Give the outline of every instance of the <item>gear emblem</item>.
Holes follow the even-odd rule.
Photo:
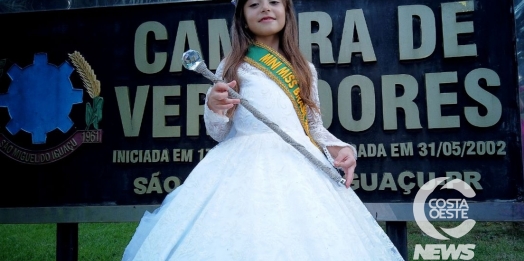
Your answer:
[[[74,70],[72,66],[66,61],[59,66],[48,63],[47,54],[43,53],[34,54],[34,63],[22,69],[16,63],[7,71],[7,75],[12,79],[6,94],[0,94],[0,107],[7,107],[11,120],[6,124],[6,128],[13,136],[22,130],[32,135],[32,144],[44,144],[46,141],[47,133],[57,129],[64,133],[68,132],[73,126],[73,122],[69,116],[72,109],[73,104],[78,104],[83,102],[83,90],[74,88],[69,77]]]

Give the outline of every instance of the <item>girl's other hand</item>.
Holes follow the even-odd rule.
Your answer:
[[[230,99],[228,96],[228,87],[236,87],[236,81],[232,81],[227,84],[223,82],[218,82],[213,86],[208,98],[207,105],[211,110],[218,114],[225,115],[228,109],[232,108],[236,104],[240,103],[240,99]]]
[[[347,147],[343,147],[338,151],[337,156],[334,160],[334,166],[337,167],[342,168],[345,174],[346,183],[345,184],[346,188],[349,188],[351,184],[354,177],[354,171],[356,167],[356,161],[351,148]]]

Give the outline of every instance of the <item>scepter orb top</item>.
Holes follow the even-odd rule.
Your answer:
[[[193,71],[197,68],[199,64],[203,62],[203,61],[198,51],[192,50],[190,49],[183,54],[182,59],[183,66],[187,69]]]

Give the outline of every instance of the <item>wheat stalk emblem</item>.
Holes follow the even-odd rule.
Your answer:
[[[93,100],[93,106],[88,102],[86,105],[86,113],[85,117],[86,123],[86,131],[92,124],[95,129],[99,129],[98,123],[102,120],[103,99],[100,95],[101,88],[100,81],[97,80],[94,71],[84,58],[78,51],[74,51],[73,53],[68,55],[80,76],[83,82],[83,86],[87,91],[89,95]]]

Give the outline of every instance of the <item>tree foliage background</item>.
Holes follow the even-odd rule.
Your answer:
[[[125,5],[140,4],[164,2],[179,2],[184,0],[51,0],[0,0],[0,13],[22,12],[29,11],[49,10],[60,9],[64,9],[81,8],[102,6]]]

